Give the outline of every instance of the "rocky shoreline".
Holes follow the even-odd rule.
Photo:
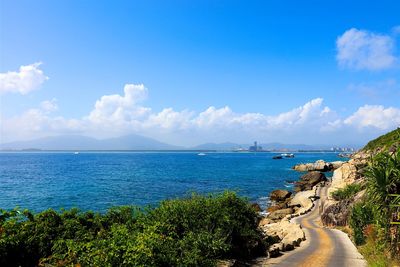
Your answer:
[[[315,199],[318,199],[317,191],[319,187],[324,187],[328,180],[324,173],[327,172],[333,172],[332,180],[329,186],[328,191],[327,199],[324,199],[323,204],[320,208],[322,222],[324,226],[336,226],[345,225],[347,222],[348,213],[351,207],[358,199],[362,199],[365,190],[358,193],[351,201],[337,201],[332,198],[332,193],[351,184],[359,182],[361,178],[360,172],[367,163],[370,153],[359,152],[352,155],[348,161],[341,161],[327,162],[320,160],[313,163],[306,163],[293,166],[294,171],[305,172],[295,184],[294,190],[295,194],[286,190],[278,189],[271,192],[270,197],[272,204],[267,209],[268,214],[260,220],[259,226],[273,244],[269,247],[267,257],[278,257],[282,252],[292,250],[306,239],[304,232],[299,224],[292,222],[291,218],[302,215],[310,211],[314,206]]]
[[[306,238],[305,234],[300,224],[291,221],[292,218],[305,214],[313,209],[315,200],[318,199],[317,191],[319,187],[325,186],[327,179],[323,172],[339,168],[344,162],[337,162],[331,163],[320,160],[318,162],[297,165],[292,168],[300,171],[307,170],[295,184],[294,190],[295,194],[287,190],[279,189],[272,191],[269,196],[272,203],[267,209],[268,214],[259,221],[259,226],[272,243],[267,252],[267,257],[278,257],[282,252],[292,250],[299,246]]]
[[[366,191],[365,189],[358,192],[355,196],[350,199],[344,200],[337,200],[332,197],[333,193],[352,184],[362,184],[364,179],[362,172],[372,155],[372,153],[363,151],[352,155],[349,161],[343,163],[341,167],[334,171],[332,178],[332,182],[328,192],[327,198],[322,209],[321,220],[324,226],[344,226],[348,224],[348,219],[351,208],[352,209],[353,205],[359,202],[364,198]]]
[[[340,218],[345,217],[347,221],[347,214],[351,207],[352,203],[345,203],[340,201],[336,201],[330,196],[335,191],[357,181],[360,177],[359,171],[365,166],[370,155],[363,152],[355,153],[348,161],[341,161],[327,162],[320,160],[313,163],[307,163],[295,165],[292,169],[303,173],[298,181],[294,182],[294,192],[282,189],[277,189],[271,192],[269,196],[271,203],[265,213],[259,209],[261,216],[259,223],[259,227],[265,235],[270,245],[263,259],[274,258],[281,256],[283,252],[290,251],[300,246],[301,242],[306,241],[306,236],[301,225],[290,219],[303,215],[311,211],[315,205],[315,201],[320,198],[318,194],[319,189],[328,185],[328,196],[319,205],[319,211],[321,214],[321,221],[324,226],[331,226],[340,225]],[[237,261],[220,261],[218,266],[236,266]],[[324,173],[327,172],[333,172],[332,182],[329,182]],[[361,191],[354,199],[361,198],[364,191]]]

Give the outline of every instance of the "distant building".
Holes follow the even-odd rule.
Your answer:
[[[355,150],[354,148],[344,147],[332,147],[330,150],[334,152],[354,152]]]
[[[254,152],[261,151],[263,150],[261,146],[258,146],[257,141],[255,141],[253,146],[251,146],[249,147],[249,151]]]

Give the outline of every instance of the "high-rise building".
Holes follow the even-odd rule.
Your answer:
[[[262,147],[260,145],[259,147],[257,141],[254,141],[254,145],[249,147],[249,151],[253,152],[262,151]]]

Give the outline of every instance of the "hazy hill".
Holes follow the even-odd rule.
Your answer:
[[[398,128],[394,130],[375,139],[370,141],[363,149],[364,150],[375,150],[379,148],[379,149],[386,150],[390,149],[393,146],[400,146],[400,128]]]
[[[0,149],[15,149],[19,150],[24,149],[60,150],[166,150],[183,149],[180,147],[171,145],[157,141],[157,140],[137,135],[133,134],[115,138],[103,139],[101,140],[89,137],[76,135],[67,135],[47,137],[28,141],[13,142],[0,145]]]

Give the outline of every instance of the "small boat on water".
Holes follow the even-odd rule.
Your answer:
[[[200,153],[196,155],[200,156],[205,156],[207,154],[203,153]]]
[[[74,152],[75,155],[78,155],[80,153],[78,152]]]
[[[290,153],[284,153],[280,155],[287,158],[294,158],[294,154]]]
[[[272,159],[282,159],[284,158],[280,155],[275,155],[277,156],[273,156]]]

